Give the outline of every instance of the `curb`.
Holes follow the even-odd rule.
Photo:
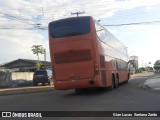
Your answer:
[[[145,83],[147,82],[147,81],[153,78],[156,74],[149,76],[143,83],[138,86],[149,91],[154,92],[160,92],[160,90],[159,89],[155,89],[149,85]]]
[[[145,82],[139,85],[139,87],[141,87],[148,90],[149,89],[153,89],[146,84],[145,83]]]
[[[146,84],[145,84],[147,80],[151,79],[155,74],[149,76],[148,77],[144,82],[139,85],[139,87],[141,87],[145,89],[151,89],[151,87],[150,87]]]
[[[143,84],[138,87],[140,87],[150,92],[156,93],[160,93],[160,90],[158,90],[154,89],[146,84],[143,83]]]
[[[10,95],[21,94],[35,93],[44,92],[53,91],[54,89],[54,87],[52,86],[37,86],[35,87],[25,87],[17,88],[3,89],[1,90],[0,88],[0,96]]]

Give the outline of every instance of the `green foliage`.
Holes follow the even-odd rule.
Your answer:
[[[39,60],[39,54],[44,54],[44,49],[42,45],[33,45],[31,48],[31,52],[32,50],[33,54],[36,54],[38,58],[38,62]]]
[[[136,71],[139,73],[143,72],[144,71],[153,72],[153,67],[148,66],[146,67],[141,67]]]
[[[144,71],[145,71],[147,70],[143,67],[141,67],[137,70]]]
[[[160,71],[160,60],[157,60],[154,65],[154,69],[158,72]]]
[[[160,69],[160,65],[154,65],[154,69],[157,70],[159,70]]]
[[[144,71],[153,72],[153,67],[148,66],[146,67],[140,67],[137,71],[138,73],[142,73]]]
[[[37,68],[35,69],[40,69],[42,65],[42,64],[39,60],[37,61],[36,62],[35,67]]]
[[[148,66],[147,65],[146,70],[152,72],[153,71],[153,67]]]

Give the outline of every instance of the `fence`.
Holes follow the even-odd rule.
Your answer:
[[[33,72],[12,72],[12,80],[22,80],[31,81],[33,78]]]
[[[0,71],[0,88],[6,87],[10,87],[12,85],[11,72],[7,71],[3,72],[5,71]]]
[[[23,86],[30,85],[34,83],[32,81],[33,77],[33,72],[12,72],[12,87]]]

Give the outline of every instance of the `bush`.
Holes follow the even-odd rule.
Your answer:
[[[139,68],[138,70],[142,72],[142,71],[146,71],[147,70],[143,67]]]

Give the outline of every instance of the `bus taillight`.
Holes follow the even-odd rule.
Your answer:
[[[95,63],[95,75],[99,75],[99,67],[97,63]]]

